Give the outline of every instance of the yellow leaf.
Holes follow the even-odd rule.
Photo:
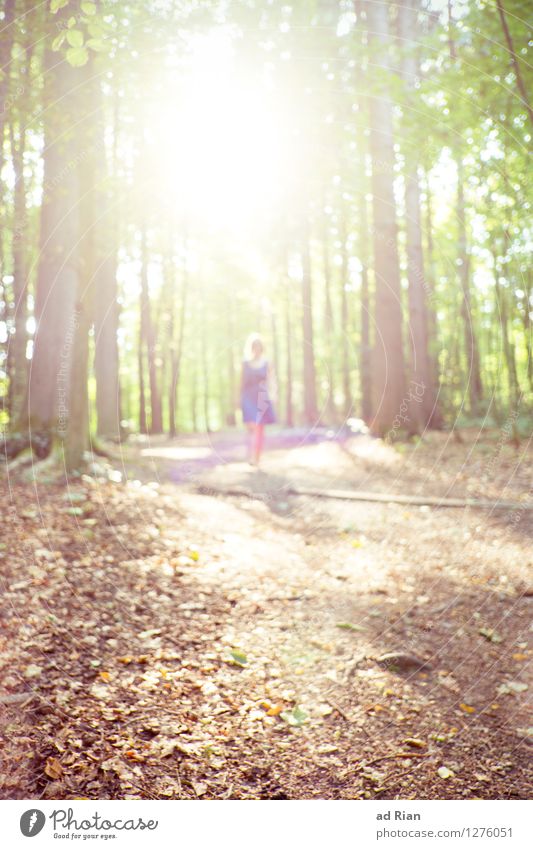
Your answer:
[[[428,745],[426,742],[418,738],[409,738],[404,739],[405,744],[415,748],[424,748]]]
[[[517,661],[521,661],[526,660],[528,659],[528,655],[523,653],[516,653],[512,655],[512,658]]]
[[[475,708],[465,703],[460,703],[460,707],[465,713],[470,714],[475,713]]]
[[[103,681],[108,682],[110,681],[111,677],[110,673],[106,671],[100,671],[99,675]]]
[[[53,757],[49,757],[46,762],[44,769],[45,774],[50,778],[56,780],[62,777],[64,771],[62,765],[57,759]]]
[[[283,705],[281,704],[277,704],[269,709],[267,712],[268,717],[269,716],[278,716],[281,712],[283,709]]]

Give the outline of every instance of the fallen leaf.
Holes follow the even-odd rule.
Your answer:
[[[479,629],[479,634],[483,636],[488,640],[493,643],[501,643],[503,639],[500,634],[499,634],[493,629],[483,627]]]
[[[132,760],[138,762],[144,762],[145,758],[133,749],[130,749],[125,752],[125,756],[130,760]]]
[[[357,625],[350,622],[336,622],[336,627],[340,629],[355,631],[363,631],[364,629],[360,626]]]
[[[62,765],[56,758],[52,757],[48,757],[45,765],[44,770],[45,774],[50,778],[54,780],[59,780],[62,776],[64,771]]]
[[[415,748],[424,748],[428,745],[426,742],[418,738],[409,737],[404,740],[405,744]]]
[[[445,766],[441,766],[437,771],[438,774],[440,778],[445,779],[446,779],[450,778],[454,776],[454,772],[452,770]]]
[[[26,678],[32,678],[40,676],[42,672],[42,667],[37,665],[31,664],[25,668],[24,674]]]
[[[508,681],[498,687],[497,692],[499,694],[503,694],[520,693],[525,691],[528,689],[528,685],[526,683],[518,681]]]
[[[475,713],[476,709],[472,706],[469,705],[465,703],[461,703],[460,706],[461,710],[468,714],[472,714]]]
[[[231,656],[234,663],[240,666],[244,666],[248,662],[246,654],[238,650],[231,650]]]
[[[200,797],[206,794],[208,788],[207,784],[198,782],[191,782],[194,790],[197,797]]]
[[[297,706],[290,712],[284,712],[280,714],[281,718],[286,721],[289,725],[298,727],[302,725],[308,721],[308,716],[302,709]]]
[[[108,682],[111,680],[111,676],[109,672],[105,671],[100,671],[99,674],[100,678],[106,682]]]

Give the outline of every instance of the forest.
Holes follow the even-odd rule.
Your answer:
[[[528,613],[531,596],[531,436],[533,432],[531,145],[533,126],[533,26],[524,0],[2,0],[0,13],[0,377],[4,533],[0,551],[0,577],[6,601],[0,638],[0,724],[8,754],[0,781],[1,798],[440,798],[526,798],[528,780],[526,751],[533,732],[527,724]],[[246,464],[246,339],[263,352],[273,412],[260,469]],[[263,427],[252,445],[259,463]]]

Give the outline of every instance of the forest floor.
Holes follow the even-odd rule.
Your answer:
[[[241,463],[242,443],[226,436],[140,442],[126,449],[113,467],[98,460],[84,477],[65,485],[44,463],[35,475],[9,474],[3,500],[6,532],[0,553],[3,602],[0,612],[0,732],[2,736],[1,798],[343,799],[528,798],[531,786],[531,643],[533,636],[531,448],[512,445],[496,431],[482,436],[464,431],[461,444],[437,433],[416,444],[391,447],[365,436],[286,444],[274,434],[260,470]],[[465,496],[516,502],[505,509],[444,508],[290,495],[299,486],[447,497]]]

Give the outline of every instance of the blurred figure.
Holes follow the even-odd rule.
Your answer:
[[[268,388],[269,374],[269,366],[267,361],[264,357],[264,346],[260,336],[253,333],[248,339],[245,348],[241,384],[241,403],[243,419],[248,431],[248,460],[251,465],[258,466],[263,446],[264,434],[264,425],[276,422],[275,415]]]

